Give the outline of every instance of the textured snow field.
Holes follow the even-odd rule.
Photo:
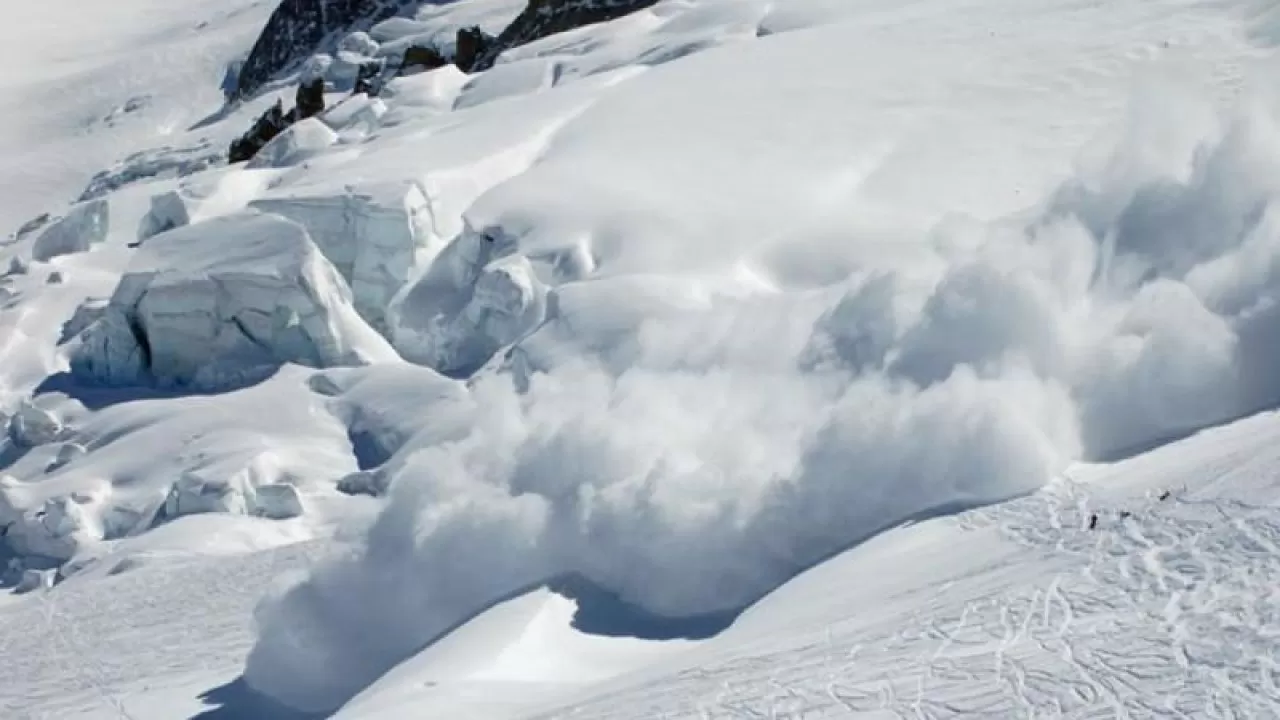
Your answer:
[[[1280,14],[1254,0],[1191,1],[667,0],[620,20],[539,40],[472,78],[450,68],[394,80],[380,100],[352,99],[286,134],[246,166],[219,167],[216,157],[289,83],[220,113],[223,71],[247,50],[271,9],[269,2],[114,2],[108,10],[57,0],[18,10],[15,41],[0,48],[0,77],[2,133],[0,286],[0,507],[9,593],[0,598],[0,713],[7,717],[727,717],[1266,717],[1277,713],[1277,420],[1280,305],[1280,88],[1274,81]],[[511,0],[463,0],[373,29],[384,50],[480,21],[493,30],[522,6]]]

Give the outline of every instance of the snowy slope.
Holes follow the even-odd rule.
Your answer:
[[[641,670],[542,704],[542,710],[502,713],[477,703],[460,706],[447,685],[406,690],[405,672],[417,672],[419,681],[435,677],[407,662],[349,705],[339,718],[409,718],[422,713],[481,717],[672,718],[756,716],[797,717],[1028,717],[1032,716],[1267,717],[1276,709],[1274,624],[1280,607],[1272,587],[1277,571],[1277,417],[1268,414],[1205,433],[1135,459],[1112,465],[1079,466],[1028,498],[895,529],[794,579],[746,612],[721,636]],[[502,697],[512,691],[497,682],[470,691],[477,697]],[[557,648],[539,660],[552,663],[565,650]],[[1087,530],[1089,515],[1099,515],[1097,529]]]
[[[385,22],[303,68],[329,80],[328,112],[293,127],[247,164],[224,166],[225,146],[278,96],[292,102],[293,77],[241,105],[221,107],[224,70],[251,46],[270,3],[129,1],[104,11],[57,1],[18,11],[32,42],[7,45],[7,67],[40,57],[32,73],[3,74],[8,169],[0,225],[13,228],[48,211],[0,247],[0,521],[6,528],[0,704],[18,717],[278,717],[530,717],[929,716],[1270,714],[1276,706],[1271,509],[1275,403],[1280,102],[1273,79],[1277,14],[1254,0],[968,1],[676,0],[516,47],[470,77],[453,67],[393,79],[379,99],[346,95],[359,53],[386,58],[478,22],[495,33],[524,6],[512,0],[461,0]]]

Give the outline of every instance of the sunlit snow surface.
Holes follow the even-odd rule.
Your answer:
[[[1272,714],[1276,707],[1274,418],[1266,413],[1177,442],[1192,431],[1276,406],[1280,352],[1280,101],[1272,59],[1280,18],[1263,2],[1120,1],[1104,3],[668,0],[617,21],[542,39],[470,79],[453,68],[397,79],[379,101],[348,100],[246,167],[201,169],[288,85],[220,114],[219,82],[271,10],[266,4],[132,0],[107,12],[62,1],[19,10],[13,67],[30,58],[31,74],[6,74],[2,221],[12,227],[51,212],[0,248],[0,410],[14,417],[0,446],[0,508],[18,592],[1,603],[0,699],[15,716],[190,717],[207,705],[227,717],[282,717],[287,708],[346,717],[679,717],[895,715]],[[463,0],[373,29],[382,50],[517,13],[511,0]],[[551,591],[567,579],[593,591],[574,599]]]

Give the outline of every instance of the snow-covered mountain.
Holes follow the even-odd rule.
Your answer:
[[[73,718],[1274,717],[1280,704],[1280,456],[1280,304],[1280,95],[1275,79],[1280,12],[1261,0],[910,0],[457,0],[453,2],[53,0],[16,9],[0,58],[0,231],[0,380],[0,659],[0,717]]]

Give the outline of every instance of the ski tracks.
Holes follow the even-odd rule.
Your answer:
[[[1114,506],[1091,496],[1084,487],[1063,478],[1034,495],[949,519],[962,532],[998,532],[1022,549],[1006,566],[887,601],[903,606],[895,620],[860,625],[854,617],[809,634],[799,633],[689,673],[545,717],[604,718],[636,717],[640,705],[650,717],[751,718],[871,717],[925,719],[964,717],[1069,718],[1231,718],[1280,716],[1280,509],[1231,501],[1154,496]]]

